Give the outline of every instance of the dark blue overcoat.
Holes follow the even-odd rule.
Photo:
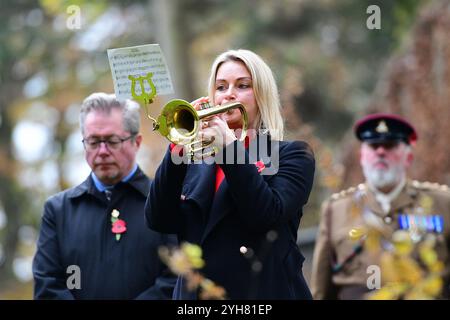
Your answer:
[[[289,142],[269,142],[270,157],[262,160],[260,152],[252,153],[252,143],[247,150],[242,143],[236,141],[223,150],[225,157],[233,151],[244,155],[246,164],[220,164],[226,177],[215,194],[216,164],[175,164],[171,159],[171,154],[169,149],[157,171],[151,188],[145,210],[148,226],[157,231],[177,234],[180,240],[198,244],[202,247],[205,266],[201,271],[205,276],[226,289],[228,299],[311,299],[311,295],[302,273],[302,265],[304,258],[296,244],[297,234],[303,207],[307,202],[312,187],[315,165],[313,153],[307,144],[299,141]],[[174,297],[178,299],[187,299],[196,298],[195,294],[187,292],[183,286],[183,279],[179,278]],[[265,169],[260,172],[255,164],[258,159],[265,163]],[[270,169],[278,165],[276,174],[268,174]]]
[[[37,250],[33,263],[33,272],[35,283],[34,298],[40,299],[171,299],[176,278],[168,273],[158,256],[158,246],[176,244],[175,236],[164,235],[148,229],[145,224],[143,209],[151,182],[139,168],[127,183],[122,182],[115,186],[111,201],[107,201],[104,194],[99,192],[90,176],[81,184],[51,197],[46,202],[37,246]],[[121,212],[119,217],[125,221],[127,229],[118,242],[111,230],[111,213],[114,208]],[[68,289],[67,281],[72,288],[76,283],[74,278],[67,279],[76,273],[71,265],[79,267],[81,288]]]

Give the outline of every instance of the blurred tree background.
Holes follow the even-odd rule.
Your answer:
[[[318,166],[314,190],[302,221],[302,228],[317,225],[320,202],[343,186],[356,183],[361,179],[357,155],[357,145],[351,131],[353,120],[371,111],[391,111],[404,115],[417,125],[420,140],[417,149],[418,164],[414,168],[414,178],[450,183],[450,160],[447,147],[450,92],[450,0],[399,0],[395,1],[355,0],[251,0],[245,1],[223,0],[72,1],[66,0],[3,0],[0,9],[0,299],[32,299],[31,263],[34,252],[43,203],[49,195],[83,181],[89,173],[84,157],[78,125],[79,103],[93,91],[113,92],[112,78],[106,53],[106,49],[154,43],[159,43],[166,57],[175,89],[175,95],[158,97],[152,106],[152,113],[156,115],[166,101],[174,97],[190,100],[205,94],[210,65],[217,54],[231,48],[246,48],[258,52],[270,65],[278,81],[287,128],[287,139],[305,139],[314,147]],[[143,117],[142,127],[145,143],[137,159],[147,173],[152,177],[168,143],[160,136],[151,132],[150,123]],[[378,5],[381,11],[381,29],[369,30],[365,24],[370,15],[366,10],[371,5]],[[72,20],[78,9],[81,19],[80,28],[73,28]]]

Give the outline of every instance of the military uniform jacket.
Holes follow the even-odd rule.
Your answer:
[[[372,265],[380,265],[379,256],[363,249],[361,251],[355,250],[355,241],[350,239],[349,232],[352,228],[364,226],[363,213],[366,209],[374,214],[381,222],[383,232],[389,235],[399,228],[399,215],[441,215],[443,219],[443,231],[436,236],[438,240],[435,249],[445,266],[449,266],[448,250],[450,242],[450,192],[447,186],[443,186],[426,182],[408,181],[397,198],[391,203],[391,210],[385,214],[374,196],[365,183],[334,195],[323,204],[321,219],[314,252],[312,276],[312,291],[314,299],[361,299],[367,291],[368,267]],[[429,208],[423,208],[423,203],[428,203]],[[448,288],[448,279],[444,279],[446,288]]]
[[[164,235],[148,229],[145,224],[143,210],[150,184],[148,177],[139,168],[127,183],[120,182],[114,188],[110,203],[103,194],[98,192],[90,175],[82,184],[52,196],[46,201],[36,252],[33,263],[33,272],[35,283],[34,298],[39,299],[170,299],[172,294],[176,279],[167,269],[160,259],[157,251],[159,246],[176,245],[175,236]],[[122,233],[119,242],[112,232],[111,213],[114,208],[120,212],[119,218],[126,222],[126,232]],[[74,266],[80,269],[79,289],[75,278],[70,278],[75,275]]]
[[[157,171],[149,195],[146,212],[149,227],[158,231],[178,234],[180,240],[198,244],[202,247],[205,266],[200,272],[220,286],[225,287],[227,299],[312,299],[311,294],[302,273],[302,266],[304,259],[296,243],[297,232],[302,214],[303,205],[307,202],[312,187],[315,164],[311,149],[306,143],[298,141],[292,142],[279,142],[279,162],[278,173],[271,175],[264,175],[260,173],[242,144],[236,141],[225,148],[224,152],[228,152],[232,147],[246,157],[245,164],[219,164],[226,175],[218,190],[214,192],[216,164],[183,164],[177,165],[172,162],[169,150]],[[182,289],[182,279],[180,278],[175,289],[175,299],[189,299],[196,297]],[[253,254],[245,256],[241,250],[246,247]],[[271,164],[265,163],[266,170]]]

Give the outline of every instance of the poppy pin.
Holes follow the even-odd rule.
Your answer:
[[[126,232],[127,228],[126,227],[126,223],[123,219],[119,219],[120,213],[118,210],[114,209],[111,213],[112,233],[115,234],[116,241],[119,241],[122,233]]]
[[[260,173],[265,169],[265,165],[262,161],[258,160],[260,161],[255,162],[255,166],[257,167],[258,173]]]

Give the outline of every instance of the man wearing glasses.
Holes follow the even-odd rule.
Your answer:
[[[397,115],[380,113],[368,115],[357,122],[354,128],[355,135],[361,141],[360,161],[365,179],[365,183],[333,195],[323,205],[322,214],[314,253],[312,273],[312,292],[315,299],[364,299],[369,297],[413,299],[429,299],[448,295],[450,226],[450,192],[448,187],[434,183],[413,181],[408,179],[407,171],[413,160],[412,149],[417,139],[416,130],[410,123]],[[435,275],[443,281],[438,280],[431,286],[422,280],[431,275]],[[426,255],[422,249],[429,244],[432,248]],[[393,261],[407,262],[400,269]],[[405,281],[417,275],[414,282]],[[402,269],[407,263],[409,270]]]
[[[84,100],[81,108],[80,123],[86,160],[93,171],[82,184],[52,196],[45,204],[37,250],[33,263],[33,270],[35,285],[35,299],[171,299],[175,279],[161,262],[158,256],[158,247],[177,244],[173,236],[161,234],[148,229],[145,224],[143,211],[150,184],[149,178],[144,174],[136,163],[136,156],[142,141],[142,136],[139,132],[140,121],[139,106],[131,101],[118,101],[115,96],[103,93],[94,93]]]

